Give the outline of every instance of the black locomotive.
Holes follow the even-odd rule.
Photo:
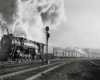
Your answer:
[[[0,61],[4,61],[11,60],[12,61],[13,60],[17,61],[30,60],[34,60],[34,59],[36,55],[40,55],[40,59],[43,53],[44,44],[37,42],[29,40],[28,40],[25,38],[21,37],[17,37],[12,34],[6,34],[8,35],[4,35],[2,36],[0,46],[1,44],[0,49]]]

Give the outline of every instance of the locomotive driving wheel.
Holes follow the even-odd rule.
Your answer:
[[[12,46],[11,51],[9,54],[8,62],[9,61],[13,61],[14,53],[15,55],[16,46]]]

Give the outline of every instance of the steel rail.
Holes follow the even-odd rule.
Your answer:
[[[42,75],[43,74],[44,74],[53,70],[57,68],[66,64],[67,63],[61,63],[63,64],[58,64],[57,66],[50,68],[42,72],[35,75],[31,77],[26,79],[27,80],[33,80]]]
[[[27,72],[41,68],[52,65],[57,64],[62,62],[66,62],[65,61],[61,61],[61,62],[54,63],[46,65],[36,67],[24,70],[19,71],[17,72],[11,73],[4,75],[0,76],[0,79],[3,80],[5,78],[11,77],[14,76]]]

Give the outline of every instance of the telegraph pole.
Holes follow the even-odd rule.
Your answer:
[[[50,36],[49,32],[48,34],[49,29],[48,25],[45,29],[46,31],[46,64],[48,64],[48,39]]]

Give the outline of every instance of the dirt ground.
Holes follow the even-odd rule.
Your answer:
[[[97,68],[96,68],[93,66],[87,63],[87,60],[77,60],[79,61],[72,62],[64,66],[52,71],[45,74],[41,74],[43,75],[35,80],[100,80],[100,70]]]

